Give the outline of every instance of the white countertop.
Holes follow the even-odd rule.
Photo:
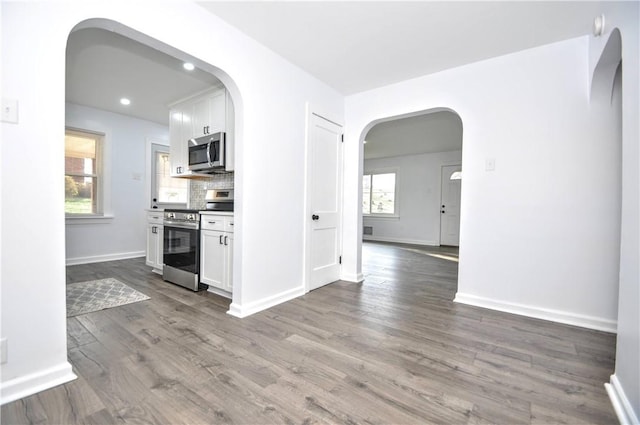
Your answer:
[[[235,212],[231,211],[213,211],[201,210],[197,210],[200,214],[201,215],[208,215],[229,216],[233,216]],[[150,208],[145,209],[145,211],[153,213],[154,212],[158,212],[163,213],[165,209],[161,208],[155,208],[157,209]]]
[[[231,211],[208,211],[202,210],[198,212],[201,214],[199,215],[208,215],[227,216],[233,216],[235,212]]]

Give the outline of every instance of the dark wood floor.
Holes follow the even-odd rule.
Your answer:
[[[68,282],[114,277],[150,296],[149,300],[68,319],[69,358],[79,378],[73,382],[1,407],[2,423],[95,424],[135,423],[170,424],[374,423],[385,424],[424,424],[617,423],[603,386],[614,370],[615,335],[454,304],[457,270],[457,250],[366,243],[363,248],[365,283],[338,282],[311,292],[303,297],[241,320],[227,315],[228,300],[206,292],[194,293],[162,281],[139,259],[68,267]]]

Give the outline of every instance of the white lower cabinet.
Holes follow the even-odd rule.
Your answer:
[[[232,263],[233,255],[233,217],[229,216],[207,215],[201,215],[201,224],[200,277],[200,281],[210,286],[210,290],[221,295],[230,296],[233,288]]]
[[[149,212],[147,216],[146,249],[146,264],[152,267],[154,272],[162,274],[163,266],[163,212]]]

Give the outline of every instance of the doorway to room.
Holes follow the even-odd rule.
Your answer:
[[[76,224],[82,222],[81,226],[66,226],[67,265],[92,263],[145,256],[144,237],[145,227],[141,220],[147,208],[178,207],[187,206],[186,196],[194,192],[192,182],[167,188],[158,182],[167,173],[151,172],[153,161],[168,159],[170,140],[176,139],[169,121],[170,117],[169,104],[213,90],[224,89],[227,108],[224,112],[235,118],[228,121],[225,133],[233,135],[233,144],[241,144],[241,133],[235,129],[242,126],[243,113],[239,91],[232,78],[219,68],[114,21],[102,19],[91,19],[79,23],[69,34],[66,53],[66,126],[71,121],[75,127],[97,127],[105,136],[105,161],[106,176],[103,194],[112,200],[113,210],[105,208],[93,217],[66,217],[66,224]],[[128,94],[125,89],[133,93],[129,102],[117,101],[119,97]],[[155,225],[150,227],[156,235],[161,234]],[[198,189],[204,189],[203,180],[198,180]],[[115,98],[112,106],[104,101]],[[147,256],[149,253],[149,235],[147,235]],[[241,193],[242,187],[235,187],[236,193]],[[232,177],[224,182],[235,184]],[[175,114],[171,113],[171,123],[175,121]],[[172,179],[184,183],[185,179]],[[117,213],[118,220],[112,220]]]
[[[446,269],[448,284],[453,286],[449,299],[453,299],[457,285],[457,273],[460,220],[460,201],[462,161],[462,122],[457,113],[448,109],[441,108],[380,120],[371,124],[364,137],[364,158],[362,180],[362,208],[363,238],[362,261],[365,280],[377,281],[386,278],[377,273],[387,257],[387,270],[397,267],[410,275],[409,280],[432,277]]]
[[[446,165],[441,167],[441,198],[440,231],[440,245],[452,246],[459,247],[460,219],[461,181],[461,165]]]

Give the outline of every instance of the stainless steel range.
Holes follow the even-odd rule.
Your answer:
[[[227,189],[211,189],[206,191],[205,199],[206,203],[206,207],[205,207],[207,211],[234,211],[234,189],[229,188]]]
[[[200,215],[197,210],[167,209],[164,213],[163,223],[164,227],[163,256],[163,279],[195,291],[207,288],[207,286],[199,283],[200,251]]]

